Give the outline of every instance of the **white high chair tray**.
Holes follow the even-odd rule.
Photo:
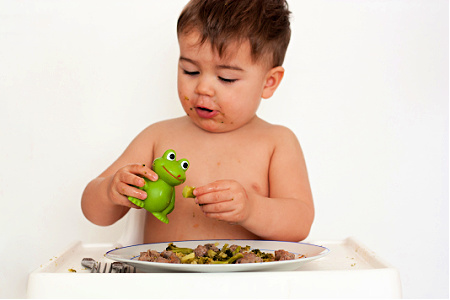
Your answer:
[[[342,241],[333,241],[311,242],[314,244],[323,246],[331,250],[328,255],[305,264],[294,271],[207,273],[173,273],[169,272],[133,273],[90,273],[90,270],[81,266],[81,260],[86,257],[92,258],[97,261],[110,263],[115,262],[104,256],[106,252],[121,245],[111,244],[87,244],[77,241],[65,251],[51,258],[30,274],[27,293],[28,298],[229,298],[337,298],[359,297],[390,298],[401,298],[401,287],[399,272],[353,238],[348,238]]]

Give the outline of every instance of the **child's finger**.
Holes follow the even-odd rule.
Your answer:
[[[230,186],[228,182],[223,180],[224,181],[216,181],[206,185],[195,188],[196,189],[192,193],[197,197],[198,197],[202,195],[215,192],[219,192],[225,190],[229,190]]]
[[[202,211],[205,213],[221,213],[230,212],[234,210],[234,209],[231,202],[233,200],[228,200],[230,201],[224,201],[219,203],[215,203],[207,204],[202,206]]]
[[[154,172],[154,171],[147,167],[145,168],[147,169],[144,169],[143,175],[147,178],[152,181],[157,181],[158,179],[158,174]]]
[[[118,184],[118,192],[122,195],[126,197],[130,196],[136,198],[143,200],[145,200],[147,197],[147,193],[144,191],[137,188],[131,186],[122,182]]]
[[[201,204],[210,204],[224,202],[231,201],[235,198],[231,190],[226,189],[228,190],[222,190],[208,193],[197,196],[196,201],[196,203]]]
[[[156,181],[158,178],[158,176],[148,165],[144,164],[132,164],[134,165],[130,165],[130,167],[129,171],[134,174],[139,175],[142,177],[145,177],[152,181]]]
[[[129,173],[123,172],[119,174],[119,181],[127,184],[130,185],[141,187],[143,187],[145,184],[145,180],[142,178],[138,176],[131,173]]]

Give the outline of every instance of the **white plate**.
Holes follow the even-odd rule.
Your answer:
[[[300,268],[303,264],[324,256],[330,252],[328,248],[314,244],[278,241],[254,240],[199,240],[195,241],[183,241],[173,242],[175,246],[183,248],[190,248],[194,249],[199,245],[203,245],[209,243],[219,243],[218,247],[221,248],[225,244],[236,244],[244,247],[248,245],[253,249],[259,249],[264,252],[274,253],[277,250],[283,249],[292,253],[305,255],[305,258],[283,261],[279,261],[258,263],[236,264],[177,264],[163,263],[143,261],[139,261],[140,252],[144,252],[150,249],[160,252],[165,250],[168,245],[168,242],[163,243],[141,244],[111,250],[106,253],[107,258],[125,263],[131,265],[144,272],[225,272],[252,271],[291,271]]]

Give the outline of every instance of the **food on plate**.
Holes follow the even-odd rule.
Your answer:
[[[128,199],[136,205],[145,209],[153,214],[156,218],[165,223],[169,223],[167,215],[173,211],[175,203],[175,191],[174,187],[185,182],[186,178],[186,172],[189,166],[189,161],[185,159],[176,160],[176,152],[171,149],[164,152],[162,157],[155,159],[152,165],[152,170],[158,174],[158,181],[151,181],[144,177],[145,185],[137,188],[144,190],[147,194],[147,198],[143,200],[129,196]]]
[[[274,252],[275,254],[263,252],[258,249],[250,249],[250,246],[243,247],[238,245],[232,245],[224,244],[220,250],[218,247],[218,243],[212,244],[198,245],[196,249],[186,248],[180,248],[172,243],[169,243],[167,248],[161,252],[149,249],[148,251],[140,253],[139,260],[152,262],[184,264],[232,264],[255,263],[290,260],[306,257],[303,255],[297,255],[281,249]]]

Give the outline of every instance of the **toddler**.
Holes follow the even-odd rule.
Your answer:
[[[274,94],[284,75],[283,61],[290,38],[289,10],[284,0],[192,0],[185,7],[178,20],[177,30],[180,52],[178,67],[178,95],[186,116],[155,123],[143,130],[130,144],[120,157],[101,174],[87,185],[82,197],[83,214],[93,223],[104,226],[112,224],[123,217],[130,209],[140,209],[128,200],[128,196],[144,200],[147,193],[135,187],[144,185],[143,176],[154,182],[159,177],[150,168],[154,159],[161,156],[168,149],[175,149],[178,158],[187,158],[190,163],[186,183],[175,187],[176,199],[175,208],[169,216],[170,224],[165,224],[147,212],[144,231],[144,243],[186,240],[217,239],[262,239],[292,241],[300,241],[308,236],[314,217],[314,207],[305,162],[299,142],[293,132],[285,127],[271,124],[258,117],[256,113],[262,98],[269,98]],[[185,185],[195,186],[195,199],[183,198],[181,192]]]

